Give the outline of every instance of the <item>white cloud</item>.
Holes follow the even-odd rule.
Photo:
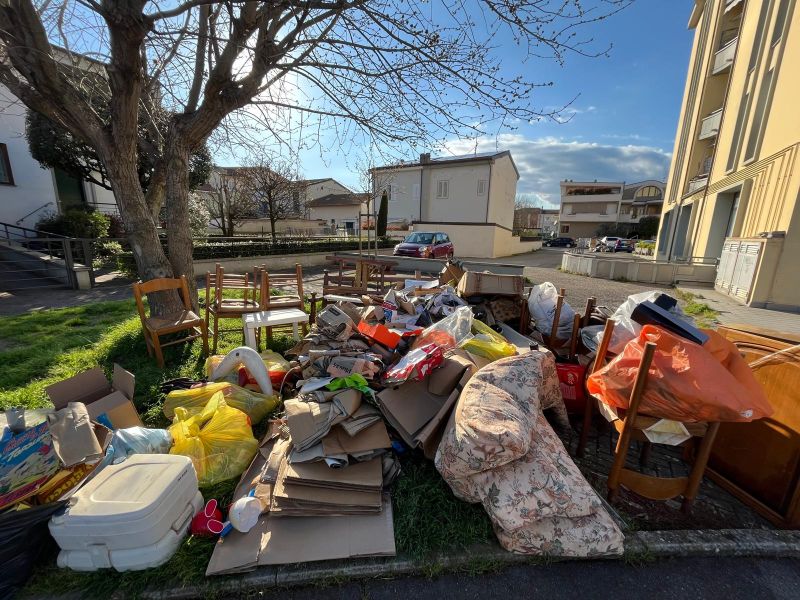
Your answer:
[[[520,174],[517,193],[539,198],[552,206],[558,206],[560,193],[559,182],[565,179],[590,181],[597,180],[634,182],[646,179],[662,179],[666,177],[670,161],[670,153],[656,147],[640,145],[617,145],[579,141],[568,141],[554,137],[529,138],[521,134],[501,134],[495,138],[487,136],[469,140],[456,140],[444,143],[444,154],[468,154],[472,153],[510,150]]]

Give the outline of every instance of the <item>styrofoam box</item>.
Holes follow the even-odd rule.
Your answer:
[[[108,466],[72,497],[64,512],[53,516],[49,525],[51,533],[61,549],[58,559],[59,566],[80,570],[94,570],[111,567],[120,571],[143,569],[161,564],[170,558],[187,532],[193,515],[202,510],[203,500],[198,490],[197,476],[190,459],[184,456],[139,454],[132,456],[121,464]]]

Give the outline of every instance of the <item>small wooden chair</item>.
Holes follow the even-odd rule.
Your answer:
[[[306,312],[304,300],[301,265],[296,264],[296,275],[271,275],[264,269],[260,271],[259,302],[261,311],[267,311],[294,308]],[[272,285],[276,282],[296,284],[297,295],[271,295]],[[272,341],[273,330],[283,327],[266,327],[268,344]],[[308,322],[302,322],[303,337],[308,333]],[[315,316],[316,311],[314,305],[317,298],[312,294],[312,312]],[[256,343],[260,348],[260,328],[256,334]]]
[[[295,273],[283,274],[268,274],[265,265],[255,269],[255,282],[259,286],[258,295],[258,300],[262,310],[270,310],[286,308],[297,308],[303,310],[304,306],[303,273],[301,264],[295,264]],[[272,295],[272,290],[270,286],[291,287],[291,292],[281,295]],[[266,284],[261,275],[267,274]]]
[[[635,440],[643,444],[643,452],[639,462],[644,464],[651,445],[643,431],[658,422],[660,418],[639,414],[639,406],[643,396],[650,368],[657,346],[651,342],[647,342],[639,365],[627,408],[613,424],[619,434],[613,461],[607,481],[608,498],[612,503],[616,498],[621,485],[646,498],[654,500],[667,500],[683,495],[682,511],[688,513],[697,494],[719,426],[719,422],[707,423],[683,423],[689,434],[702,440],[694,456],[694,461],[688,477],[660,477],[644,474],[625,467],[626,461],[631,442]],[[592,369],[593,373],[604,364],[615,323],[610,318],[605,327],[603,337]],[[583,453],[592,419],[594,401],[588,398],[578,451],[580,457]]]
[[[186,277],[182,275],[179,279],[161,278],[143,282],[137,282],[133,284],[133,292],[141,322],[147,349],[150,356],[154,353],[159,367],[164,368],[163,347],[185,342],[201,337],[203,341],[203,354],[208,354],[207,328],[205,322],[196,314],[192,310],[188,285]],[[178,290],[185,309],[176,313],[160,316],[147,316],[144,308],[143,297],[156,292],[163,292],[171,290]],[[161,343],[159,337],[190,329],[192,334],[167,343]]]
[[[213,341],[212,351],[216,354],[219,333],[226,331],[235,331],[235,329],[223,330],[219,329],[219,320],[236,318],[241,324],[241,315],[261,310],[257,295],[256,285],[251,279],[249,274],[240,275],[226,274],[220,264],[217,264],[213,274],[209,272],[206,275],[206,309],[205,322],[207,329],[212,314],[213,316],[213,327],[212,331]],[[242,295],[239,297],[223,297],[226,290]]]

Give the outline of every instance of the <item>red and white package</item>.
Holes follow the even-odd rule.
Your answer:
[[[441,347],[434,344],[427,344],[412,350],[393,366],[386,371],[383,380],[383,385],[396,385],[409,381],[418,381],[428,376],[432,370],[442,365],[444,361],[444,351]]]

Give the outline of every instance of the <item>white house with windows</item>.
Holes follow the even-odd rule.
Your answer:
[[[59,169],[43,168],[31,155],[25,133],[27,108],[7,87],[0,85],[0,186],[0,222],[31,228],[47,213],[59,213],[74,208],[88,208],[112,215],[118,215],[119,211],[113,192],[93,183],[74,177]],[[84,76],[105,77],[107,65],[90,57],[53,46],[53,57],[64,67],[65,71]]]
[[[509,151],[437,158],[423,153],[417,162],[383,166],[372,169],[373,195],[378,203],[384,193],[388,198],[388,215],[390,227],[411,226],[415,231],[432,230],[447,233],[455,245],[457,255],[468,257],[491,257],[511,255],[533,249],[512,236],[516,190],[519,173]]]
[[[47,213],[57,213],[76,207],[91,207],[104,213],[117,214],[118,209],[112,192],[94,184],[77,179],[57,169],[43,168],[31,155],[25,133],[27,108],[4,86],[0,85],[0,222],[31,228]]]

